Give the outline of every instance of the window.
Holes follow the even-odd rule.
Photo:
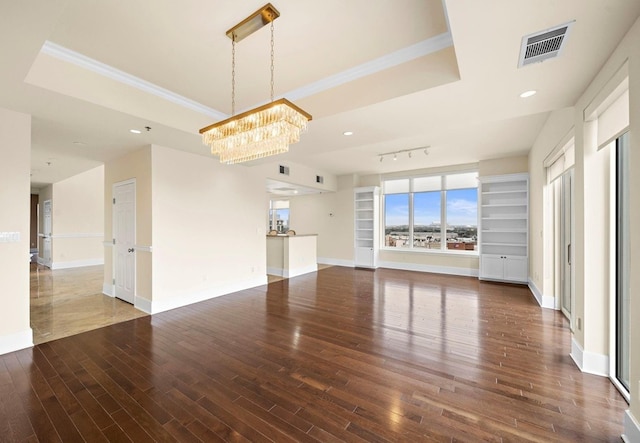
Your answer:
[[[478,216],[477,183],[477,172],[462,173],[388,180],[383,183],[384,201],[384,246],[391,248],[422,250],[448,250],[477,251],[477,220]]]
[[[289,229],[289,201],[284,200],[280,201],[270,200],[269,219],[269,231],[274,230],[278,231],[278,233],[286,233]]]

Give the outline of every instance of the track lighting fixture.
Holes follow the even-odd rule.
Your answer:
[[[393,156],[393,160],[397,160],[398,158],[398,154],[400,154],[407,153],[407,154],[409,158],[413,158],[413,152],[421,150],[423,150],[424,154],[428,156],[428,150],[429,146],[425,146],[421,147],[409,149],[406,149],[387,153],[379,154],[379,161],[382,162],[385,156]]]

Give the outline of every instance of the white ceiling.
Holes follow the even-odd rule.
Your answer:
[[[275,22],[276,94],[286,96],[314,116],[308,132],[289,152],[272,161],[290,160],[331,174],[378,173],[464,163],[527,153],[551,110],[572,106],[640,13],[640,2],[600,0],[445,0],[326,0],[322,1],[278,0],[273,4],[282,14]],[[0,106],[33,115],[32,179],[35,185],[54,182],[152,143],[209,156],[197,130],[230,113],[231,44],[224,32],[264,4],[264,0],[175,1],[167,0],[32,0],[0,2]],[[242,110],[264,103],[269,97],[269,35],[267,27],[237,44],[237,109]],[[522,37],[572,20],[576,20],[561,57],[520,69],[516,66]],[[430,145],[429,155],[379,162],[379,154]],[[519,93],[534,88],[539,94],[522,100]],[[130,128],[142,129],[142,135],[130,134]],[[348,130],[355,134],[348,137],[341,135]]]

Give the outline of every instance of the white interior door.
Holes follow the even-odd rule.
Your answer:
[[[52,249],[51,245],[52,223],[52,215],[51,200],[46,200],[43,204],[43,248],[41,257],[43,261],[47,266],[51,265],[51,257]]]
[[[129,182],[114,185],[113,196],[113,234],[115,242],[114,245],[114,293],[116,297],[130,303],[134,304],[135,290],[135,278],[136,274],[135,263],[135,182]]]

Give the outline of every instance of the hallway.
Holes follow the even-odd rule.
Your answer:
[[[38,344],[121,322],[145,316],[147,314],[120,300],[102,294],[103,265],[71,269],[53,270],[40,265],[30,264],[30,312],[34,344]]]

